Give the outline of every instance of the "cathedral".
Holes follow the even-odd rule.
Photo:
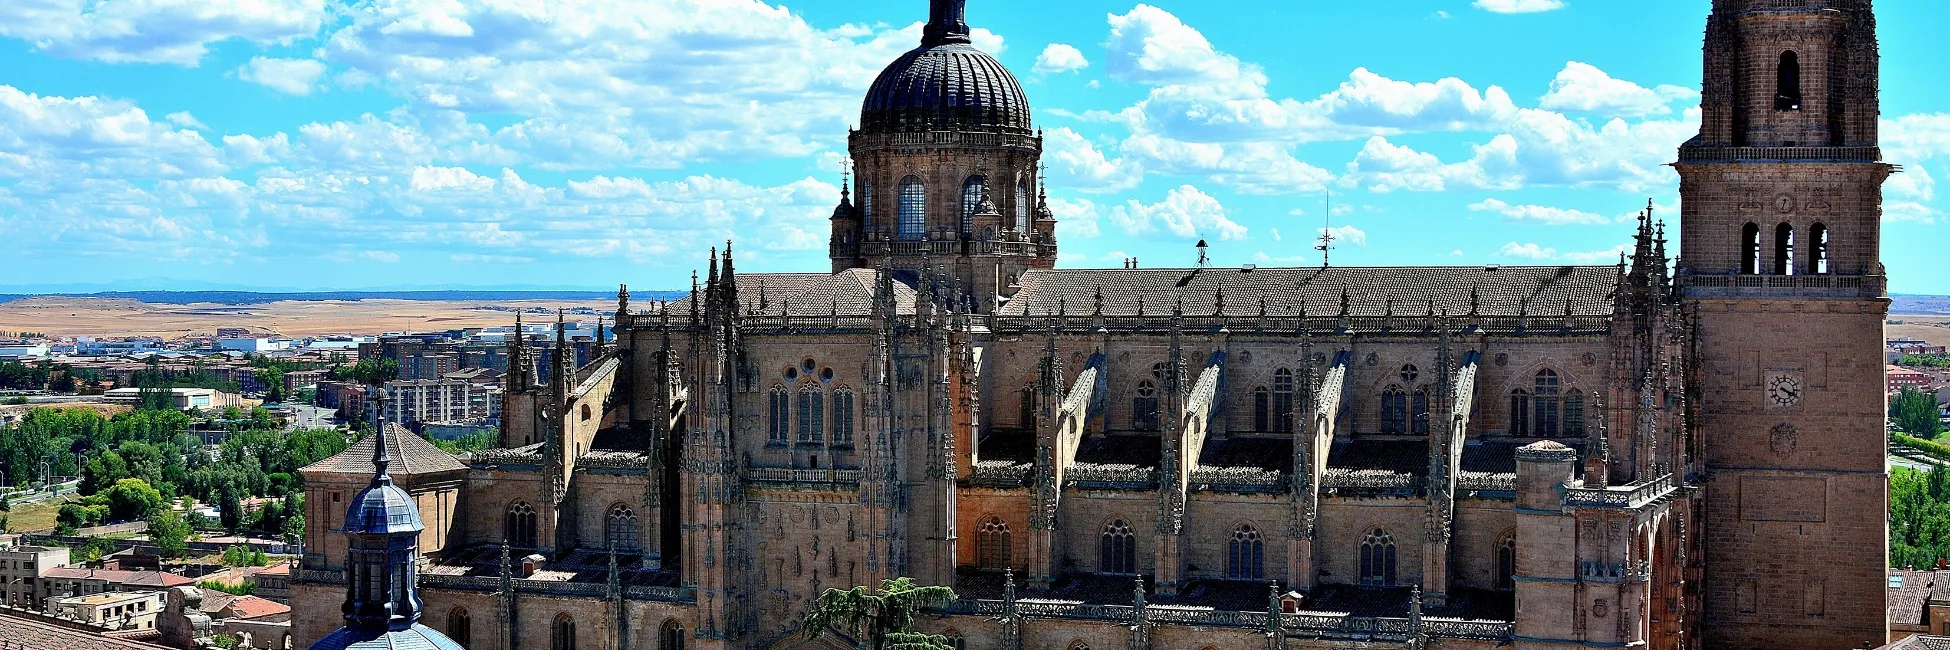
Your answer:
[[[292,592],[301,644],[330,633],[349,578],[345,498],[371,482],[379,456],[426,523],[417,540],[418,620],[470,650],[697,650],[855,647],[844,634],[807,640],[796,624],[821,592],[903,576],[953,588],[959,598],[923,613],[915,626],[971,650],[1426,648],[1863,648],[1885,642],[1885,449],[1881,330],[1888,302],[1878,250],[1882,182],[1893,170],[1878,149],[1878,50],[1871,0],[1713,0],[1705,34],[1701,132],[1676,154],[1682,204],[1674,255],[1666,224],[1648,208],[1616,265],[1063,269],[1038,163],[1044,146],[1022,87],[1005,66],[971,45],[963,0],[933,0],[921,45],[892,62],[866,92],[858,127],[847,135],[854,173],[830,219],[830,270],[781,274],[740,273],[728,242],[682,300],[642,306],[619,291],[613,340],[578,368],[563,350],[514,339],[500,448],[454,457],[411,435],[376,436],[303,471],[311,528]]]

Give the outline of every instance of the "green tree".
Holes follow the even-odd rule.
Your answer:
[[[883,580],[878,592],[871,592],[865,587],[855,587],[849,590],[827,589],[818,599],[801,624],[801,632],[808,640],[820,638],[831,628],[865,640],[870,650],[953,650],[944,637],[913,633],[910,629],[920,609],[952,601],[957,597],[951,588],[939,586],[917,586],[910,577]]]
[[[117,520],[126,521],[145,519],[152,513],[163,507],[165,500],[161,493],[144,480],[135,478],[121,479],[105,493],[108,501],[110,516]]]
[[[1897,428],[1910,435],[1925,439],[1933,439],[1944,430],[1940,422],[1940,412],[1934,394],[1911,387],[1904,387],[1896,395],[1891,397],[1889,406],[1890,418]]]
[[[226,491],[219,498],[220,521],[223,528],[227,531],[237,531],[243,524],[243,510],[241,501],[234,492]]]
[[[147,532],[151,541],[166,558],[182,558],[187,550],[187,542],[193,531],[188,522],[171,510],[164,509],[155,513],[149,518]]]

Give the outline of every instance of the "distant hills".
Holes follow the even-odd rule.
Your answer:
[[[1892,300],[1891,314],[1950,314],[1950,296],[1933,296],[1896,294],[1891,296]]]
[[[0,303],[31,297],[51,297],[125,299],[154,304],[176,304],[209,303],[232,305],[250,305],[286,301],[351,301],[388,299],[395,300],[499,302],[503,301],[536,300],[608,301],[616,299],[614,291],[492,290],[455,290],[451,291],[331,291],[309,292],[200,291],[110,291],[87,293],[0,294]],[[632,291],[632,299],[642,301],[673,300],[684,297],[688,292],[676,291]]]

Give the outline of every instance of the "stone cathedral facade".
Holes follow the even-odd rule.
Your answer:
[[[1884,639],[1884,451],[1880,330],[1887,303],[1879,254],[1880,184],[1875,23],[1869,0],[1713,0],[1706,34],[1702,132],[1677,152],[1683,204],[1674,256],[1660,215],[1644,212],[1615,266],[1056,269],[1056,231],[1037,170],[1042,144],[1021,86],[1000,63],[970,45],[962,0],[934,0],[921,46],[897,59],[867,91],[859,127],[848,136],[856,172],[831,218],[831,270],[792,274],[739,273],[729,242],[683,301],[641,306],[620,291],[614,341],[580,369],[560,357],[537,377],[537,347],[514,340],[501,448],[455,459],[408,435],[388,436],[393,475],[426,520],[420,576],[426,623],[474,650],[640,650],[852,647],[843,636],[795,637],[797,619],[821,592],[907,575],[961,595],[917,623],[967,649],[1322,648],[1855,648]],[[313,541],[293,587],[300,640],[324,634],[345,575],[330,532],[372,470],[370,442],[306,470]]]

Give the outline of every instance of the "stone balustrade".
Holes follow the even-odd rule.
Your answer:
[[[1562,501],[1566,506],[1635,509],[1669,497],[1676,489],[1673,475],[1668,473],[1630,484],[1603,488],[1567,488]]]
[[[1337,612],[1304,612],[1280,615],[1281,627],[1287,634],[1347,639],[1360,638],[1405,639],[1416,634],[1415,621],[1407,618],[1359,617]],[[1145,617],[1154,625],[1197,626],[1266,629],[1266,612],[1219,610],[1209,608],[1160,605],[1145,608]],[[1077,602],[1026,599],[1017,601],[1016,614],[1027,618],[1074,619],[1129,623],[1135,616],[1134,607],[1126,605],[1100,605]],[[1512,622],[1458,619],[1442,617],[1423,617],[1419,633],[1430,637],[1468,639],[1509,640],[1515,630]],[[1008,615],[1007,603],[997,600],[960,599],[938,608],[944,614],[990,617]]]

